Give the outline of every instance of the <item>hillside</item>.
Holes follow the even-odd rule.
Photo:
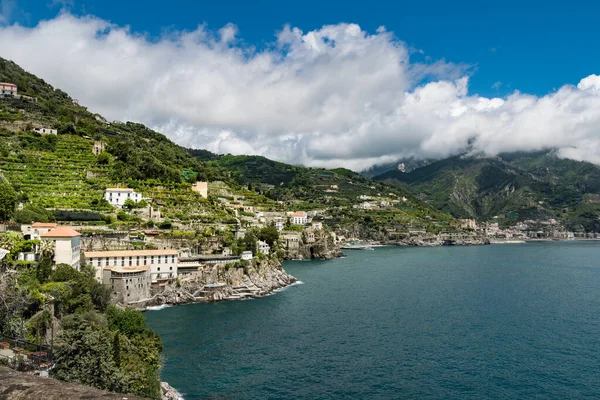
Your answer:
[[[396,171],[388,171],[374,179],[406,188],[432,206],[450,213],[455,217],[487,220],[496,217],[505,223],[530,219],[544,219],[553,218],[562,220],[567,228],[575,230],[597,231],[599,227],[597,220],[600,213],[600,208],[596,202],[600,192],[600,168],[589,163],[559,158],[552,150],[532,153],[510,153],[502,154],[495,158],[457,156],[435,162],[407,173]]]
[[[241,199],[243,205],[266,211],[321,210],[324,218],[332,227],[367,220],[377,232],[387,225],[430,225],[439,222],[447,226],[452,217],[432,209],[403,189],[377,182],[345,169],[325,170],[288,165],[256,156],[217,155],[205,150],[186,149],[173,143],[165,136],[138,123],[113,121],[109,122],[99,115],[91,112],[67,94],[22,69],[12,62],[0,59],[0,81],[17,83],[19,94],[35,98],[0,98],[0,175],[12,185],[24,207],[29,209],[74,210],[96,213],[94,219],[100,224],[100,214],[111,214],[114,223],[115,211],[103,200],[104,188],[113,186],[130,187],[140,191],[162,215],[177,223],[192,224],[237,223],[230,199]],[[209,181],[209,198],[205,199],[190,189],[195,180]],[[33,128],[49,128],[57,130],[58,135],[42,135]],[[368,199],[376,206],[371,210],[363,210],[363,204]],[[32,217],[41,219],[40,211]],[[111,217],[103,218],[110,223]]]

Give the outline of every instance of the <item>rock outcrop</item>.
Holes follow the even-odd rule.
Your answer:
[[[296,279],[285,271],[278,260],[264,260],[260,263],[253,262],[246,266],[240,267],[221,265],[210,265],[202,268],[196,273],[187,277],[181,278],[178,286],[168,286],[162,292],[145,302],[136,304],[136,307],[144,309],[151,306],[174,305],[198,302],[206,302],[228,300],[236,300],[260,297],[267,295],[278,289],[288,286],[294,283]]]
[[[5,400],[29,400],[33,399],[56,400],[76,400],[80,399],[93,400],[143,400],[143,398],[129,395],[111,393],[94,388],[77,384],[17,372],[6,367],[0,366],[0,399]]]
[[[329,260],[337,258],[343,255],[339,245],[335,243],[333,236],[329,232],[323,231],[318,231],[314,233],[314,238],[307,238],[305,233],[302,237],[297,246],[287,248],[285,258],[289,260],[305,260],[312,259]]]
[[[162,400],[184,400],[177,390],[172,387],[166,382],[161,382],[161,388]]]

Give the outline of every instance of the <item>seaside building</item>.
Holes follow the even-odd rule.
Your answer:
[[[0,82],[0,97],[11,96],[16,96],[17,94],[17,85],[12,83],[10,83]]]
[[[138,202],[142,200],[142,195],[134,191],[134,189],[128,188],[107,188],[105,191],[105,200],[109,202],[112,206],[121,207],[124,205],[126,200],[129,199],[135,202]]]
[[[150,278],[153,283],[163,282],[176,279],[178,275],[178,250],[168,249],[162,250],[136,250],[84,252],[84,254],[89,264],[96,268],[96,278],[99,282],[103,282],[103,270],[107,268],[143,267],[145,266],[149,267]]]
[[[54,264],[67,264],[78,270],[80,269],[81,255],[81,234],[70,227],[64,226],[60,226],[41,235],[41,240],[51,240],[55,243],[54,258]]]
[[[102,278],[101,282],[105,285],[110,287],[113,299],[120,303],[128,303],[135,302],[150,298],[151,281],[150,272],[150,266],[146,266],[106,267],[102,270]]]

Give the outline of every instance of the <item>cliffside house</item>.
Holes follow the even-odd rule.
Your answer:
[[[312,229],[308,229],[305,231],[306,237],[306,242],[310,244],[310,243],[314,243],[316,241],[315,236],[314,230]]]
[[[208,182],[202,182],[198,181],[192,185],[192,190],[198,192],[203,198],[207,198],[208,196]]]
[[[0,97],[11,96],[16,96],[17,94],[17,85],[12,83],[0,82]]]
[[[107,268],[143,267],[145,266],[149,267],[151,283],[158,283],[173,280],[177,278],[178,270],[178,254],[177,250],[171,249],[164,249],[162,250],[135,250],[113,251],[101,251],[85,252],[84,254],[89,264],[96,268],[96,279],[100,282],[104,281],[103,274],[103,270]]]
[[[150,266],[146,266],[106,267],[102,270],[102,283],[111,288],[111,292],[113,299],[120,303],[126,304],[139,301],[150,298],[151,281]]]
[[[33,131],[43,135],[57,135],[57,129],[48,128],[44,127],[35,127],[34,126]]]
[[[55,242],[54,260],[55,264],[67,264],[78,270],[80,269],[81,253],[81,234],[68,226],[59,226],[40,236],[42,240],[51,240]]]
[[[134,191],[134,189],[128,188],[106,188],[104,199],[109,202],[112,206],[121,207],[124,205],[126,200],[130,199],[135,202],[138,202],[142,200],[142,195]]]
[[[258,240],[257,243],[257,252],[265,255],[269,255],[270,251],[270,247],[268,243],[260,240]]]
[[[23,235],[25,240],[40,240],[41,236],[58,227],[56,223],[46,223],[36,222],[30,225],[21,225],[21,231]]]
[[[252,252],[250,251],[245,251],[241,253],[241,259],[244,260],[252,260],[253,256]]]
[[[274,222],[274,226],[278,231],[282,231],[284,229],[285,223],[284,218],[282,217],[274,217],[273,222]]]

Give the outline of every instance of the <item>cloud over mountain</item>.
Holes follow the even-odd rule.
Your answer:
[[[578,86],[564,86],[542,98],[516,92],[505,98],[486,98],[468,93],[468,75],[464,66],[439,61],[427,64],[411,62],[411,50],[383,27],[370,34],[353,24],[338,24],[307,32],[287,26],[278,32],[271,45],[259,51],[242,43],[235,25],[228,25],[215,32],[201,26],[193,31],[172,31],[157,40],[91,16],[79,17],[64,13],[31,29],[16,25],[0,27],[0,54],[79,99],[81,103],[111,119],[140,121],[166,134],[179,144],[224,153],[258,154],[293,163],[358,169],[412,155],[420,157],[442,157],[461,151],[467,147],[493,154],[503,151],[538,149],[542,147],[558,147],[564,156],[600,163],[600,76],[591,75],[581,80]]]

